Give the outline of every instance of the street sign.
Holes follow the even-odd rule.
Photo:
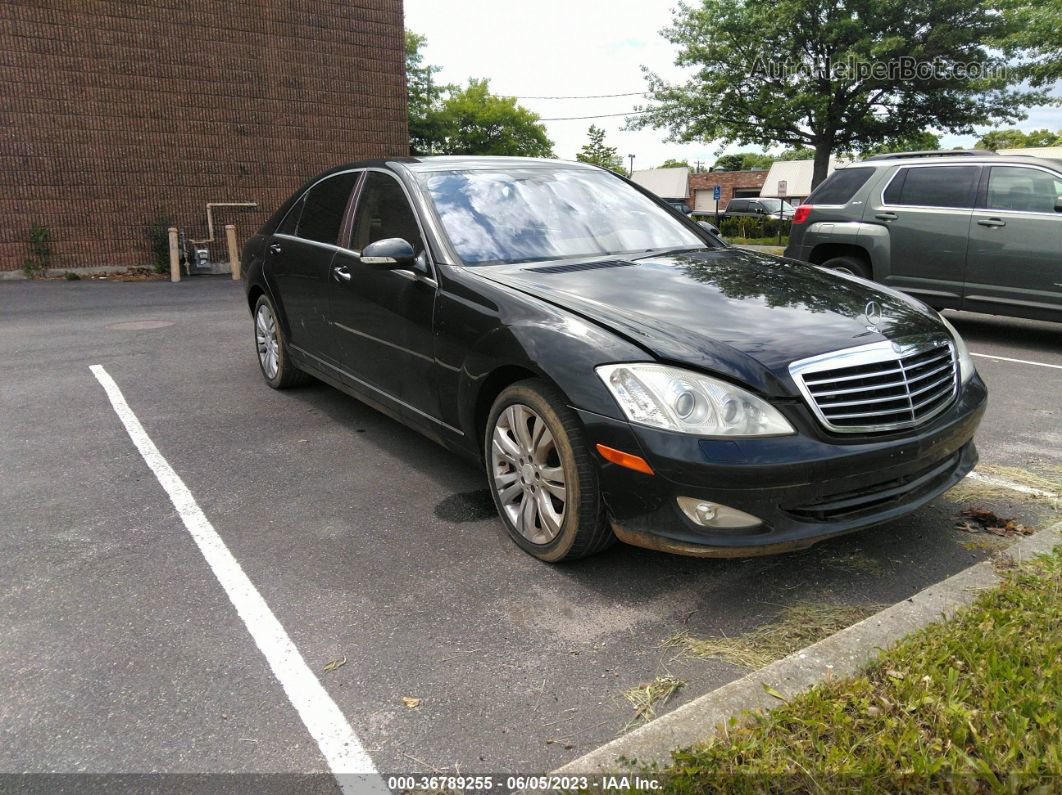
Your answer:
[[[721,197],[721,185],[715,185],[713,191],[713,200],[718,201]]]
[[[778,193],[779,197],[785,197],[787,193],[787,180],[778,180]]]

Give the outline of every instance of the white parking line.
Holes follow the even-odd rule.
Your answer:
[[[1058,365],[1019,359],[1001,356],[977,353],[970,353],[971,356],[991,359],[1015,363],[1037,366],[1056,369],[1062,369],[1062,365]]]
[[[186,485],[161,454],[127,403],[120,389],[102,366],[93,364],[90,369],[106,392],[115,411],[136,447],[170,498],[182,521],[226,593],[308,731],[313,736],[338,784],[345,793],[388,792],[364,747],[341,711],[318,680],[276,617],[204,514]]]

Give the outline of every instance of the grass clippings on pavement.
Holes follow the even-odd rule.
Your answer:
[[[743,724],[734,719],[706,744],[674,752],[665,790],[672,793],[735,792],[826,792],[841,789],[864,792],[1057,792],[1062,768],[1062,549],[1002,572],[1003,584],[979,594],[974,603],[943,622],[923,628],[881,654],[862,675],[826,682],[796,696],[766,714],[746,716]]]
[[[677,691],[683,687],[686,683],[669,674],[662,676],[658,676],[651,682],[633,687],[624,692],[624,697],[635,710],[635,715],[624,728],[625,732],[638,725],[649,721],[654,717],[656,707],[665,704]]]
[[[737,665],[755,669],[763,667],[860,621],[882,609],[881,605],[858,605],[803,602],[783,608],[778,620],[733,637],[695,638],[684,632],[666,641],[665,646],[680,649],[680,654],[703,658],[716,658]]]

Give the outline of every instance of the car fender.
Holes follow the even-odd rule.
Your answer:
[[[548,303],[483,279],[478,279],[477,290],[483,300],[468,302],[451,293],[442,294],[436,308],[436,354],[442,370],[456,373],[454,402],[460,427],[471,440],[479,437],[477,410],[482,408],[482,392],[496,373],[516,368],[532,373],[557,387],[565,396],[572,407],[623,420],[621,409],[604,384],[593,372],[597,365],[627,361],[655,361],[649,352],[596,323]]]
[[[809,255],[813,260],[815,250],[821,247],[835,245],[850,245],[861,249],[867,254],[875,279],[880,280],[889,274],[889,236],[888,229],[880,225],[857,221],[848,222],[820,221],[811,224],[802,243],[809,251]]]

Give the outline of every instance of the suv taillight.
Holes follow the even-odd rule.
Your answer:
[[[805,222],[812,208],[812,205],[800,205],[795,208],[794,214],[791,222],[798,225]]]

